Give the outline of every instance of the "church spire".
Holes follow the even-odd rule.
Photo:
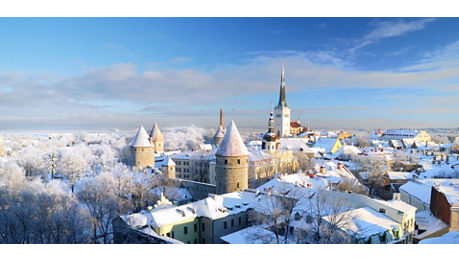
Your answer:
[[[288,107],[287,103],[286,102],[286,94],[285,87],[284,70],[284,66],[282,63],[281,76],[280,92],[279,101],[277,107]]]

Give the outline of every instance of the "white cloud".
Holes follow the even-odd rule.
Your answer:
[[[170,63],[173,64],[182,64],[189,63],[193,61],[193,59],[188,57],[176,57],[174,58],[173,58],[167,61]]]
[[[54,126],[64,125],[84,128],[90,126],[122,127],[152,122],[153,118],[159,118],[161,124],[171,126],[181,126],[195,122],[196,125],[210,127],[216,124],[218,116],[218,108],[223,107],[227,115],[244,123],[240,127],[255,125],[264,128],[266,124],[266,116],[263,112],[269,110],[269,102],[277,100],[281,61],[285,63],[288,96],[324,89],[337,92],[346,89],[358,88],[362,90],[380,88],[393,90],[395,96],[400,88],[412,90],[414,97],[419,89],[442,91],[457,96],[459,89],[458,85],[453,83],[459,81],[459,64],[442,64],[430,70],[415,70],[415,66],[425,66],[421,63],[399,71],[366,71],[355,69],[331,52],[306,53],[286,51],[280,54],[265,52],[247,60],[242,64],[217,64],[207,71],[150,68],[140,73],[134,64],[115,64],[111,66],[89,70],[81,75],[68,77],[43,77],[18,73],[0,75],[0,126],[13,126],[17,124],[24,126],[41,126],[48,123]],[[336,103],[334,108],[345,114],[361,111],[370,113],[380,108],[347,107]],[[334,112],[316,108],[323,115]],[[292,113],[298,114],[302,111],[299,107],[292,109]],[[443,48],[449,52],[455,48],[451,46]],[[392,101],[391,97],[385,97],[389,105]],[[262,97],[271,96],[272,98],[253,98],[258,96]],[[305,94],[305,108],[308,101]],[[442,57],[442,53],[438,53],[436,57]]]
[[[360,39],[358,44],[350,49],[348,50],[352,53],[366,46],[385,38],[400,36],[408,33],[421,30],[425,28],[427,24],[434,21],[434,18],[426,18],[424,19],[409,21],[400,20],[396,21],[377,21],[370,24],[374,28]]]

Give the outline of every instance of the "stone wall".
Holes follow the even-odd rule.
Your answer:
[[[248,188],[248,156],[240,156],[228,157],[216,156],[216,165],[215,169],[216,173],[216,193],[221,194],[244,190]]]

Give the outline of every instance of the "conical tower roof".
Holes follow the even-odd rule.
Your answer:
[[[151,143],[150,143],[148,135],[146,131],[143,126],[141,126],[138,131],[132,142],[130,146],[133,147],[152,147]]]
[[[214,138],[219,138],[224,137],[225,133],[224,128],[223,130],[222,126],[219,126],[219,127],[214,135]]]
[[[242,140],[242,139],[234,122],[232,120],[227,129],[226,133],[216,153],[217,156],[248,156],[248,151],[245,145]]]
[[[151,141],[155,142],[160,141],[164,141],[163,135],[162,134],[157,123],[155,123],[150,133],[150,137]]]

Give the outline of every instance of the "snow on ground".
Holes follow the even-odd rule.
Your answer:
[[[447,233],[440,237],[432,238],[425,239],[420,241],[419,244],[459,244],[459,232],[455,231],[450,231],[452,232]]]
[[[445,223],[439,219],[436,218],[430,211],[431,210],[425,210],[420,212],[416,213],[415,219],[416,225],[417,225],[419,230],[425,230],[425,231],[419,234],[414,235],[414,238],[419,238],[417,239],[424,238],[431,234],[444,229],[448,227],[448,224]]]

